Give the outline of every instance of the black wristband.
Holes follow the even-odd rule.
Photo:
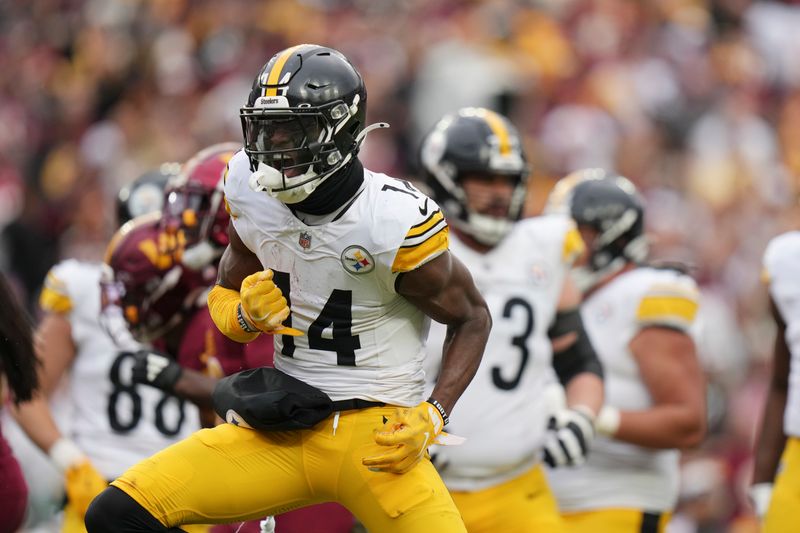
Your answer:
[[[449,422],[449,416],[448,414],[440,403],[432,397],[429,397],[427,402],[434,406],[439,412],[442,417],[443,421],[443,425],[447,425]]]
[[[260,330],[254,328],[250,326],[250,325],[244,317],[243,312],[242,305],[240,302],[237,308],[237,319],[240,326],[245,332],[250,333],[260,333]]]

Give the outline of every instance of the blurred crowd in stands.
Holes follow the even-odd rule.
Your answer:
[[[113,228],[114,200],[118,188],[165,161],[182,161],[207,144],[242,138],[238,111],[260,66],[277,50],[305,41],[341,49],[364,74],[369,93],[368,122],[388,121],[392,129],[371,135],[362,155],[367,168],[414,180],[419,136],[443,113],[467,105],[486,106],[508,114],[525,136],[534,176],[527,214],[537,214],[556,178],[586,166],[611,168],[632,179],[646,194],[654,260],[685,263],[704,290],[702,356],[708,373],[711,434],[702,448],[686,456],[681,508],[670,529],[676,533],[753,530],[744,492],[751,473],[750,448],[763,401],[773,336],[760,271],[761,254],[769,238],[789,228],[800,228],[800,3],[738,0],[225,0],[5,0],[0,3],[0,266],[35,313],[35,300],[47,269],[63,257],[100,261]]]

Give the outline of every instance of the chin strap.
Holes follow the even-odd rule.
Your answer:
[[[504,239],[513,227],[513,222],[507,219],[503,219],[473,212],[468,209],[468,222],[463,222],[457,219],[453,219],[452,224],[471,236],[479,242],[488,246],[494,246]]]
[[[388,123],[380,122],[365,127],[355,138],[356,150],[352,151],[339,162],[335,168],[321,175],[317,175],[311,167],[302,175],[293,177],[292,179],[306,182],[291,188],[285,188],[285,182],[282,172],[260,161],[258,167],[251,175],[248,184],[251,190],[258,192],[266,192],[271,196],[286,204],[296,204],[308,198],[318,186],[348,163],[365,139],[368,133],[376,129],[384,129],[390,127]]]

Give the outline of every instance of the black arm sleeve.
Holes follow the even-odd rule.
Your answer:
[[[584,372],[593,373],[603,379],[603,369],[601,364],[584,328],[579,309],[572,309],[567,311],[558,312],[554,322],[547,334],[552,340],[571,333],[577,334],[577,340],[567,348],[560,352],[554,353],[552,365],[560,381],[564,386],[577,375]]]

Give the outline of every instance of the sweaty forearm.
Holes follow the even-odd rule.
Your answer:
[[[482,308],[475,313],[474,317],[456,327],[448,328],[448,335],[443,348],[443,358],[438,380],[431,396],[439,402],[444,408],[449,413],[474,376],[479,366],[491,326],[491,320],[488,310]]]
[[[195,370],[189,369],[184,369],[181,376],[175,384],[173,392],[176,396],[190,401],[202,409],[208,409],[212,408],[212,394],[215,386],[218,380],[210,377]]]
[[[786,403],[787,394],[785,390],[777,390],[773,388],[769,392],[764,410],[762,426],[755,450],[753,483],[773,482],[786,440],[786,436],[783,429],[783,415]]]
[[[619,427],[613,437],[619,440],[646,447],[662,449],[695,447],[702,439],[705,432],[705,422],[702,416],[702,411],[698,414],[693,407],[682,405],[658,405],[644,411],[620,411]]]

